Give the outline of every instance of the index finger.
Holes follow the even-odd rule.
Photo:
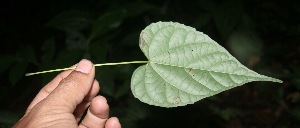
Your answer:
[[[68,71],[64,71],[59,74],[50,82],[42,88],[30,104],[27,109],[25,113],[25,115],[27,115],[35,105],[44,99],[58,86],[59,82],[68,76],[73,70],[66,70]],[[75,65],[71,67],[77,66]]]

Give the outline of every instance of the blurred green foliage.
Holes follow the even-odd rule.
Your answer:
[[[74,0],[56,1],[13,1],[3,0],[1,4],[2,19],[0,23],[1,50],[0,61],[1,85],[0,96],[1,100],[0,117],[0,127],[9,127],[20,118],[25,111],[27,106],[41,88],[52,79],[58,73],[50,73],[28,77],[24,77],[25,72],[33,72],[51,69],[67,67],[73,65],[83,58],[89,59],[95,63],[101,63],[140,60],[146,59],[138,47],[139,32],[151,23],[159,21],[171,21],[183,23],[207,34],[231,52],[239,60],[250,68],[263,74],[283,79],[285,84],[279,86],[272,83],[255,82],[230,90],[188,106],[168,109],[151,106],[140,102],[132,96],[130,89],[130,81],[132,73],[138,65],[131,65],[104,67],[96,68],[96,79],[100,81],[101,87],[100,95],[104,95],[108,99],[111,109],[111,115],[119,117],[124,128],[145,127],[247,127],[295,127],[300,125],[300,61],[300,1],[290,1],[286,2],[278,0],[271,1],[249,0],[189,0],[185,1],[157,0],[128,0],[120,1],[116,0],[104,1],[91,0],[87,1]]]

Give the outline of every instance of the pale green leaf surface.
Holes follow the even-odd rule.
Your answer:
[[[147,64],[142,66],[135,70],[132,77],[131,86],[132,91],[135,97],[142,101],[151,105],[166,107],[171,107],[182,106],[193,103],[202,99],[219,93],[234,87],[239,86],[252,81],[271,81],[280,83],[283,81],[259,74],[244,66],[236,59],[224,48],[206,35],[201,32],[196,31],[194,28],[186,26],[182,24],[170,22],[158,22],[150,25],[141,32],[139,43],[141,49],[149,61]]]

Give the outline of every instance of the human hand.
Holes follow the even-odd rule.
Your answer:
[[[71,128],[79,127],[80,128],[95,128],[93,127],[102,128],[121,128],[118,118],[114,117],[109,118],[109,107],[105,98],[101,96],[95,96],[98,94],[100,87],[98,81],[94,79],[95,73],[95,69],[93,65],[90,61],[83,59],[77,65],[75,70],[71,70],[65,71],[56,76],[53,80],[40,90],[27,109],[25,115],[15,124],[14,128],[28,127],[33,128],[48,127]],[[80,124],[78,124],[84,112],[88,107],[88,112]]]

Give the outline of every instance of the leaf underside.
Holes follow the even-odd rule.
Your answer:
[[[202,99],[243,84],[253,81],[271,81],[280,83],[283,81],[259,74],[244,66],[236,59],[224,48],[206,35],[201,32],[196,31],[194,28],[177,23],[169,22],[157,22],[146,27],[140,34],[139,46],[149,61],[146,65],[140,66],[133,74],[131,82],[131,89],[135,97],[148,104],[163,107],[173,107],[182,106],[193,103]]]

